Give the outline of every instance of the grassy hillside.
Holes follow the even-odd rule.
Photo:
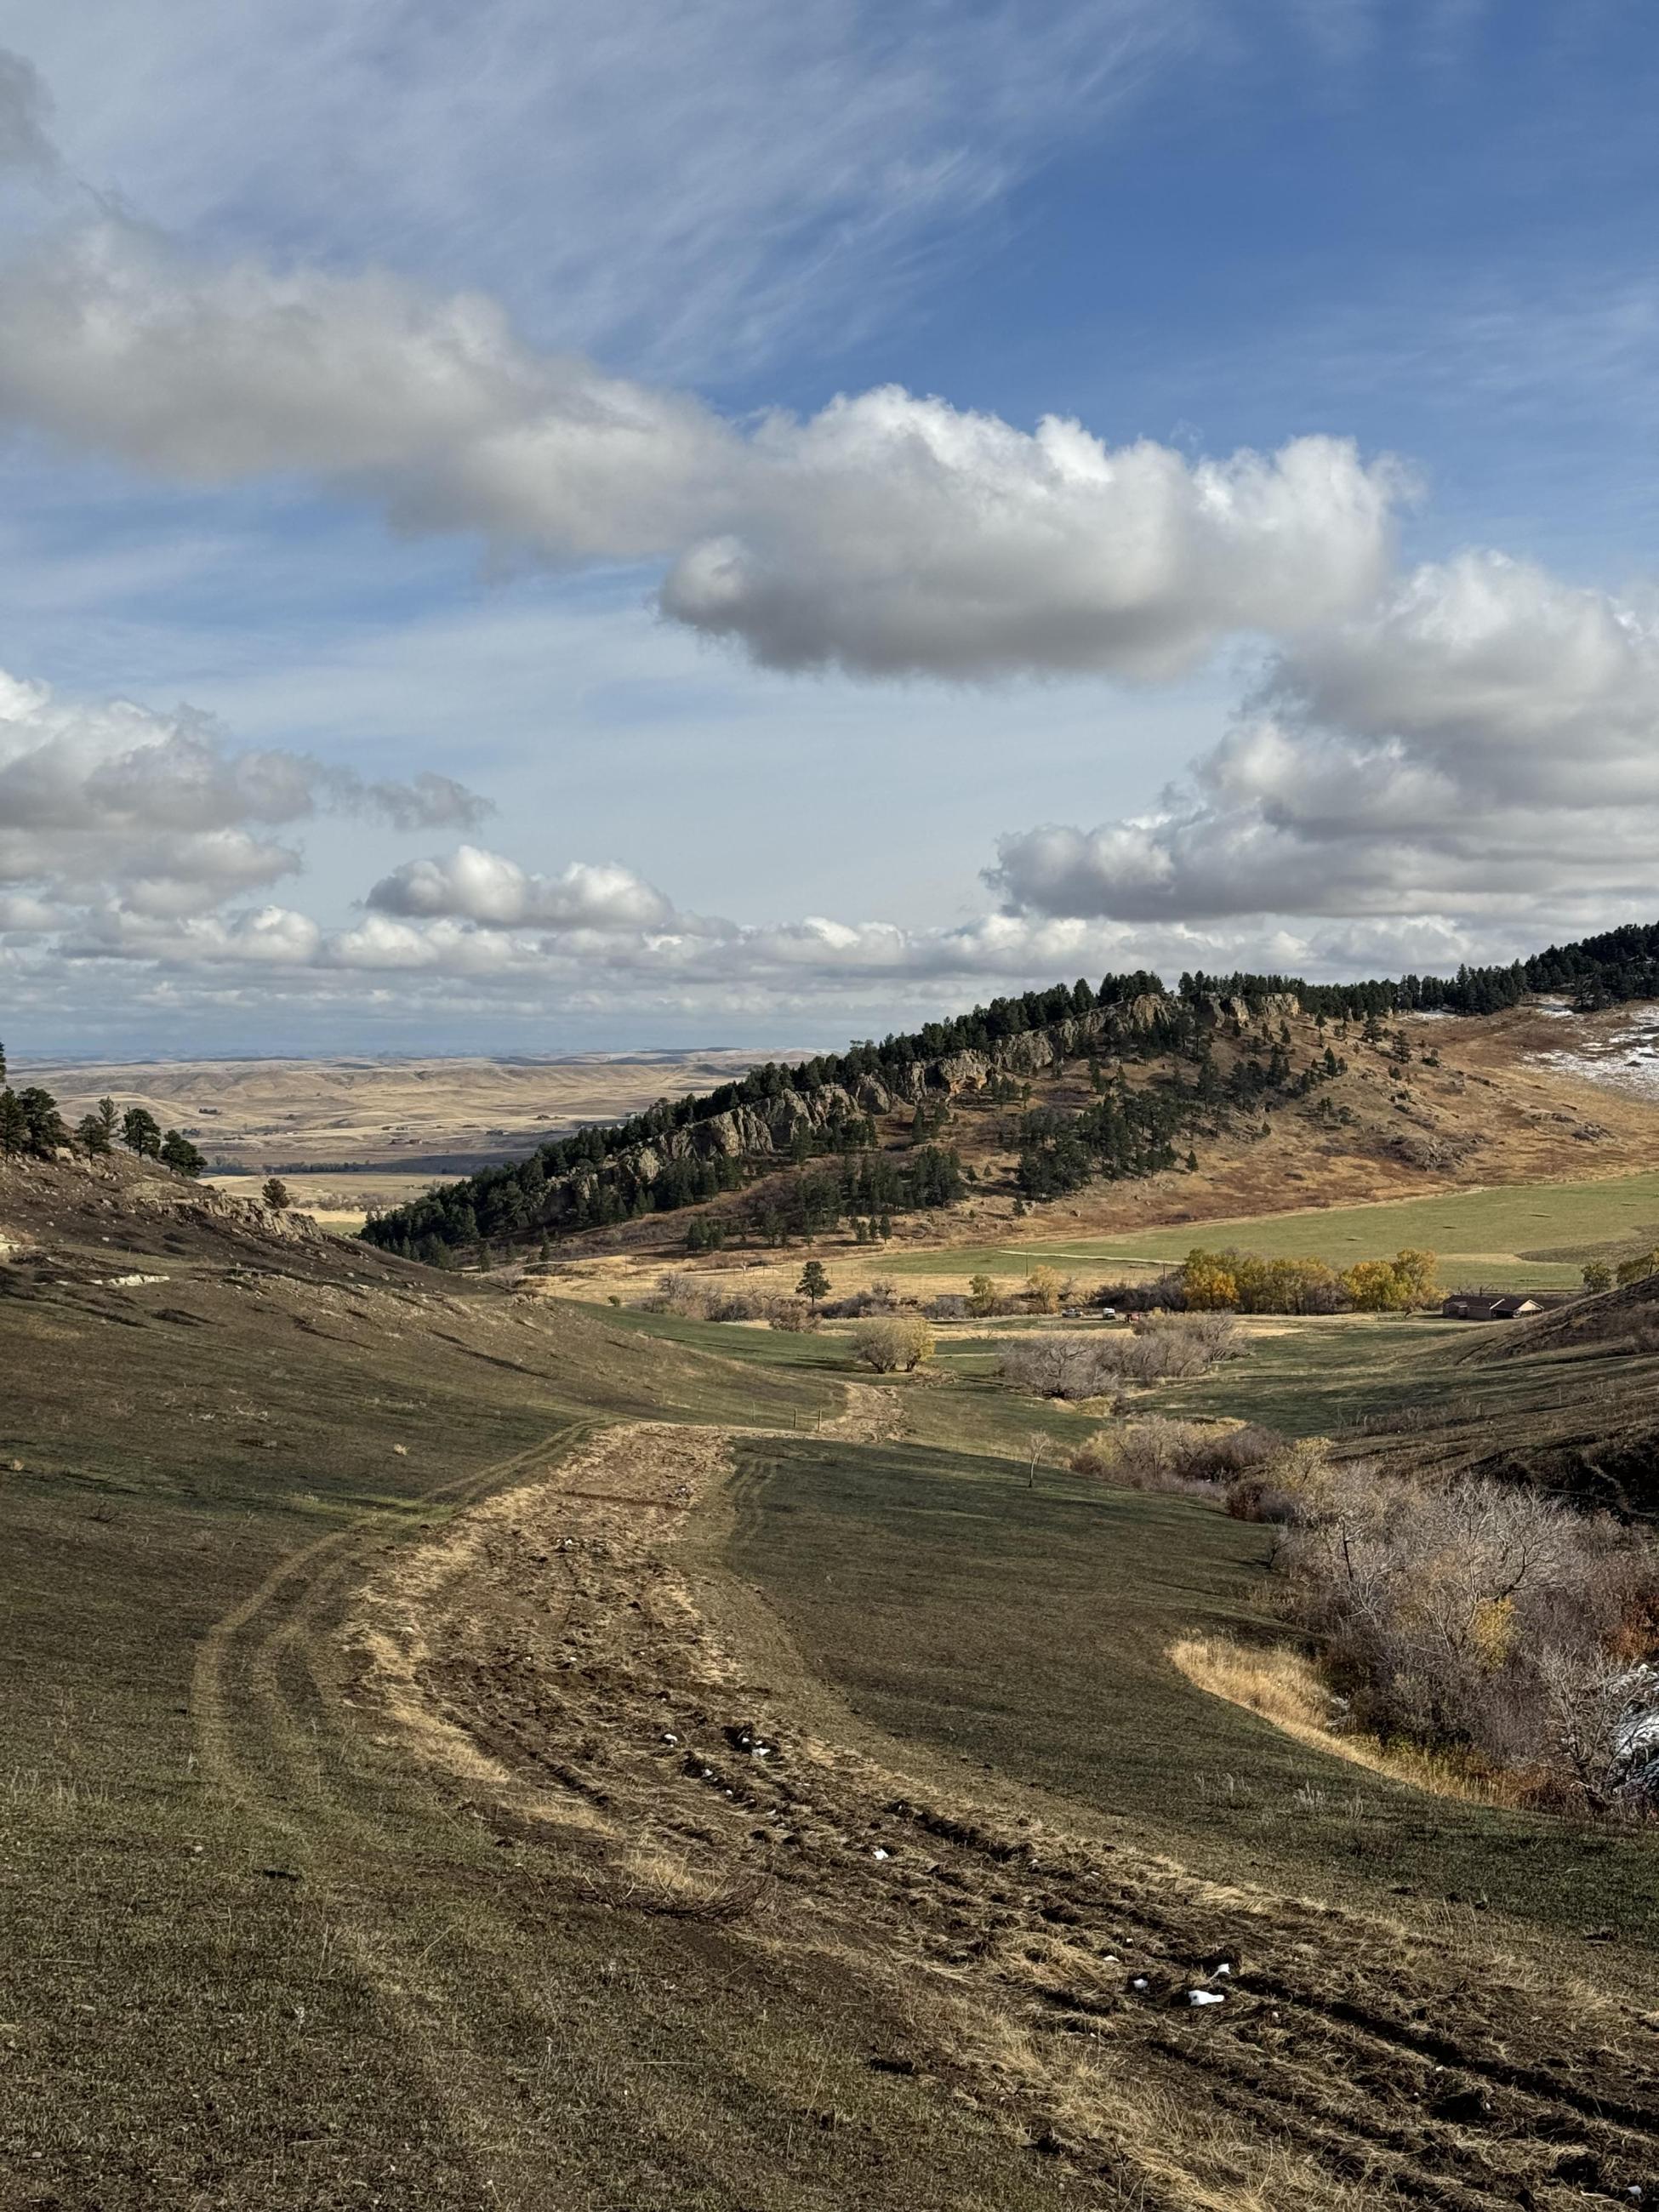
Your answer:
[[[501,2006],[498,1954],[542,1941],[543,1877],[515,1875],[460,1810],[351,1729],[335,1637],[347,1595],[372,1564],[492,1489],[555,1462],[596,1422],[650,1414],[691,1422],[809,1420],[839,1396],[823,1382],[635,1340],[593,1318],[465,1285],[431,1296],[396,1264],[331,1243],[262,1239],[230,1219],[185,1214],[191,1195],[124,1164],[107,1185],[76,1169],[0,1171],[0,1222],[31,1237],[27,1259],[0,1269],[0,1599],[8,1664],[0,1713],[0,2203],[71,2208],[467,2206],[501,2202],[499,2174],[441,2081],[478,2063],[562,2099],[572,2067],[590,2084],[557,2154],[574,2174],[561,2203],[647,2201],[662,2178],[627,2172],[629,2080],[711,2030],[705,1996],[695,2034],[656,1994],[676,1978],[650,1925],[562,1905],[562,1985],[542,2018]],[[703,2093],[726,2114],[732,2160],[761,2156],[744,2094],[706,2055]],[[723,2189],[692,2159],[674,2203],[721,2202]]]
[[[696,1254],[814,1241],[987,1243],[987,1227],[1057,1212],[1101,1228],[1220,1219],[1295,1206],[1383,1198],[1424,1185],[1527,1182],[1649,1165],[1659,1122],[1654,1101],[1596,1087],[1567,1048],[1594,1014],[1542,1021],[1544,1041],[1519,968],[1498,985],[1310,987],[1284,977],[1185,978],[1173,993],[1152,975],[1119,975],[994,1002],[947,1022],[786,1067],[767,1066],[710,1092],[665,1100],[623,1124],[587,1130],[367,1223],[371,1243],[434,1264],[526,1255],[564,1262],[609,1250],[647,1262],[672,1249]]]
[[[1188,1498],[1118,1492],[1049,1469],[1030,1490],[1018,1463],[963,1460],[916,1446],[854,1452],[832,1443],[765,1439],[744,1447],[731,1560],[778,1607],[811,1668],[833,1684],[868,1724],[1093,1808],[1117,1835],[1148,1844],[1221,1882],[1255,1881],[1397,1912],[1401,1885],[1427,1901],[1481,1905],[1568,1937],[1608,1921],[1644,1949],[1659,1942],[1655,1842],[1640,1832],[1593,1840],[1564,1821],[1433,1800],[1304,1747],[1254,1716],[1198,1691],[1168,1662],[1167,1647],[1182,1633],[1273,1634],[1264,1603],[1273,1534]]]

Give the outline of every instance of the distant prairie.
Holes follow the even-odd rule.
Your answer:
[[[713,1087],[763,1060],[797,1060],[805,1053],[790,1048],[743,1051],[716,1047],[702,1049],[569,1054],[538,1059],[477,1057],[187,1060],[97,1063],[43,1061],[15,1066],[16,1075],[52,1090],[73,1122],[104,1095],[147,1108],[164,1127],[179,1127],[207,1155],[213,1181],[283,1174],[298,1203],[345,1227],[371,1206],[393,1206],[433,1180],[523,1155],[539,1143],[586,1122],[625,1117],[661,1097]]]

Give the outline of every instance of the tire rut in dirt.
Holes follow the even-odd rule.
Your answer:
[[[1600,2047],[1596,2021],[1534,1988],[1471,1996],[1468,1963],[1438,1938],[1265,1894],[1218,1898],[1202,1881],[1133,1853],[1033,1827],[1024,1831],[798,1729],[787,1705],[710,1635],[676,1546],[697,1492],[664,1498],[672,1442],[642,1431],[634,1485],[616,1432],[560,1477],[491,1505],[474,1577],[440,1625],[422,1681],[440,1711],[508,1767],[543,1773],[601,1805],[625,1828],[677,1843],[724,1883],[763,1875],[797,1942],[834,1946],[983,2006],[1055,2052],[1091,2040],[1168,2080],[1189,2104],[1196,2089],[1273,2141],[1304,2150],[1330,2173],[1452,2212],[1578,2201],[1554,2172],[1564,2150],[1595,2158],[1623,2188],[1652,2186],[1656,2124],[1638,2069]],[[929,2063],[971,2091],[973,2070],[939,2049]],[[1571,2071],[1524,2056],[1527,2042],[1574,2055]],[[1453,2036],[1397,2014],[1395,2006],[1466,2024]],[[1388,2000],[1366,2001],[1354,1959]],[[1192,2008],[1193,1990],[1220,1996],[1223,2004]],[[1332,1962],[1323,1986],[1304,1961]]]

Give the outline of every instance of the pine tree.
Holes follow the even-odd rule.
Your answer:
[[[823,1298],[828,1295],[831,1286],[825,1269],[816,1258],[807,1261],[797,1285],[797,1295],[806,1297],[814,1312]]]
[[[28,1135],[27,1124],[16,1094],[9,1087],[0,1091],[0,1155],[13,1157],[21,1153],[27,1148]]]
[[[176,1172],[191,1180],[199,1178],[207,1164],[205,1157],[194,1144],[175,1128],[167,1132],[161,1141],[158,1156],[163,1164]]]
[[[121,1130],[123,1144],[141,1158],[159,1158],[162,1140],[160,1125],[147,1109],[136,1106],[127,1109],[122,1119]]]
[[[39,1157],[47,1158],[58,1148],[69,1145],[70,1133],[62,1120],[55,1097],[40,1086],[29,1086],[17,1095],[27,1127],[28,1148]]]

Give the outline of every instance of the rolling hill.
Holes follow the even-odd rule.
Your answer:
[[[1594,1055],[1563,1048],[1595,1041],[1606,1000],[1653,980],[1620,938],[1607,955],[1568,946],[1525,965],[1443,984],[1420,979],[1334,988],[1273,976],[1183,977],[1176,991],[1140,973],[994,1001],[952,1021],[785,1067],[775,1064],[603,1128],[591,1127],[370,1219],[362,1234],[377,1247],[438,1265],[510,1257],[572,1260],[611,1250],[644,1259],[819,1238],[898,1247],[1040,1237],[1056,1218],[1089,1231],[1199,1222],[1392,1198],[1464,1185],[1605,1176],[1651,1166],[1659,1153],[1659,1099],[1596,1082]],[[1532,976],[1572,980],[1578,1006],[1535,1003],[1527,994]]]

